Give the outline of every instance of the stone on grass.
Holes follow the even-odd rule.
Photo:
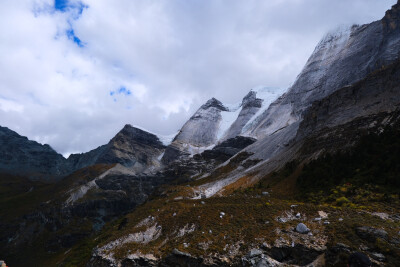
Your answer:
[[[384,262],[386,259],[384,255],[380,253],[374,252],[372,254],[371,252],[371,257],[376,260],[380,262]]]
[[[258,256],[262,254],[262,251],[258,249],[252,248],[254,249],[251,249],[248,255],[249,257],[253,257]]]
[[[324,219],[328,217],[328,214],[326,212],[322,211],[318,211],[319,216]]]
[[[305,234],[306,234],[310,232],[310,230],[305,224],[301,223],[300,223],[296,226],[296,230],[298,233]]]

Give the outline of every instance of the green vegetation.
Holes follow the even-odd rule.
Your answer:
[[[297,180],[297,184],[302,192],[307,193],[322,191],[327,192],[338,185],[351,184],[357,187],[362,187],[367,184],[379,186],[382,192],[390,194],[400,194],[400,131],[398,128],[390,127],[380,134],[372,134],[362,137],[356,146],[348,152],[339,152],[333,155],[329,154],[323,157],[306,164]]]

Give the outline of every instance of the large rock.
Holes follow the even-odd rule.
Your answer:
[[[306,224],[300,223],[296,226],[296,231],[299,233],[304,234],[308,234],[306,233],[310,232],[310,229],[305,225]]]
[[[377,229],[372,227],[364,226],[360,227],[357,227],[356,230],[357,236],[358,234],[361,238],[371,242],[375,242],[377,238],[388,240],[388,234],[385,230],[381,229]]]

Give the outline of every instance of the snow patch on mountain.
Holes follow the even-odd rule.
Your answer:
[[[226,105],[224,104],[225,107],[227,107],[228,111],[221,111],[221,120],[219,126],[219,128],[217,134],[217,140],[219,141],[234,122],[237,118],[241,110],[241,105],[239,102],[238,104],[232,105]]]
[[[355,25],[341,25],[334,29],[329,32],[324,36],[316,47],[314,52],[322,51],[321,55],[318,59],[326,64],[332,63],[330,62],[335,59],[335,57],[343,48],[349,40],[351,35],[352,29]]]
[[[257,86],[250,90],[256,93],[256,97],[263,100],[261,108],[257,111],[257,112],[245,125],[242,130],[242,133],[246,132],[247,130],[253,126],[253,124],[258,122],[259,121],[259,117],[268,109],[271,103],[272,103],[279,97],[286,92],[287,89],[272,87]]]

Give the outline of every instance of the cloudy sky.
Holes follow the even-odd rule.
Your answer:
[[[176,132],[198,107],[208,99],[214,97],[226,103],[237,103],[253,87],[260,85],[286,88],[293,82],[321,37],[328,31],[342,24],[361,24],[380,19],[396,0],[197,0],[146,1],[142,0],[0,0],[0,124],[42,143],[48,143],[57,151],[65,155],[75,152],[84,152],[106,143],[127,123],[140,126],[156,133],[169,134]]]

